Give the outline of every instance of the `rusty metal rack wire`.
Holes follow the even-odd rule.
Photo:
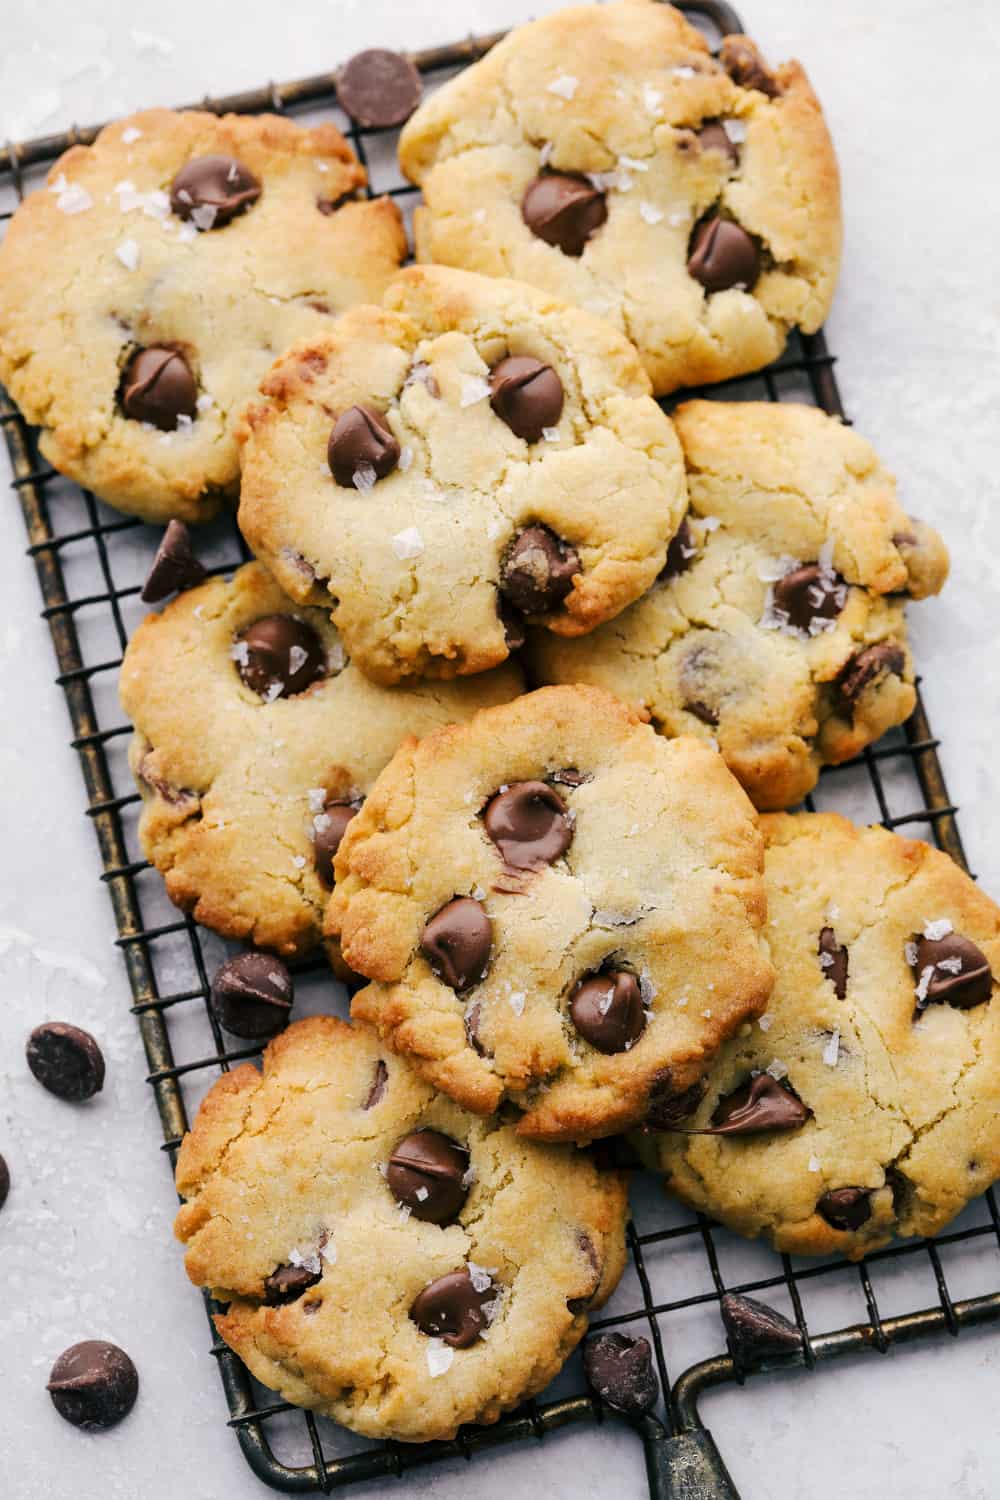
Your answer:
[[[738,1500],[736,1489],[698,1412],[698,1398],[707,1388],[756,1376],[727,1353],[717,1305],[726,1291],[762,1296],[784,1307],[802,1332],[802,1351],[770,1362],[766,1369],[797,1365],[810,1372],[837,1356],[875,1350],[1000,1320],[1000,1219],[992,1190],[935,1241],[899,1242],[855,1266],[838,1259],[802,1261],[746,1245],[707,1220],[667,1202],[655,1183],[638,1179],[629,1234],[631,1265],[614,1299],[592,1326],[644,1332],[651,1340],[664,1398],[656,1413],[636,1423],[655,1500]],[[130,631],[142,615],[138,594],[159,534],[114,512],[52,470],[39,456],[35,434],[1,390],[0,415],[56,656],[103,868],[163,1130],[163,1149],[172,1163],[192,1110],[219,1072],[256,1051],[229,1048],[207,1004],[210,973],[227,951],[224,943],[172,908],[136,843],[138,802],[124,756],[130,731],[117,705],[117,671]],[[327,1493],[359,1481],[405,1476],[410,1468],[532,1439],[574,1424],[601,1423],[610,1416],[587,1391],[576,1359],[552,1389],[491,1427],[464,1429],[454,1441],[417,1447],[357,1440],[333,1424],[290,1407],[259,1386],[213,1333],[212,1353],[217,1359],[233,1428],[250,1467],[266,1484],[288,1493]],[[930,838],[964,866],[961,841],[926,715],[920,703],[908,724],[846,766],[826,771],[810,804]],[[337,121],[371,171],[370,193],[390,192],[406,210],[417,195],[397,174],[393,133],[358,130],[339,111],[332,73],[201,103],[212,111],[316,113]],[[700,394],[727,399],[800,400],[843,416],[831,355],[821,334],[794,339],[782,359],[758,376],[724,383]],[[61,151],[94,138],[96,128],[74,130],[8,148],[0,157],[0,226]],[[499,38],[489,36],[412,55],[429,87],[483,54]],[[213,571],[228,572],[248,555],[230,517],[203,531],[198,549]],[[296,987],[308,1010],[344,1003],[321,959],[298,964]],[[741,27],[735,13],[717,0],[696,0],[682,6],[713,38]],[[885,1307],[912,1303],[920,1310],[890,1316]],[[960,1253],[975,1250],[974,1271]]]

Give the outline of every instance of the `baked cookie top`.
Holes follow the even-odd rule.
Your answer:
[[[664,574],[641,601],[582,641],[569,643],[537,634],[528,654],[540,682],[587,682],[613,690],[642,709],[665,735],[686,733],[717,742],[725,760],[760,809],[794,805],[815,785],[821,764],[843,762],[907,717],[916,703],[902,601],[939,592],[947,575],[949,557],[935,530],[907,516],[897,500],[895,482],[866,441],[836,419],[810,407],[789,404],[692,402],[679,407],[673,417],[684,451],[691,508],[671,546]]]
[[[899,1235],[934,1235],[1000,1174],[1000,910],[944,853],[878,828],[860,828],[835,815],[765,816],[768,941],[778,977],[767,1014],[721,1050],[708,1075],[708,1090],[697,1111],[671,1132],[637,1136],[642,1156],[665,1174],[669,1190],[745,1235],[765,1235],[780,1251],[803,1254],[842,1253],[855,1260]]]
[[[757,937],[764,918],[760,839],[752,807],[717,755],[690,737],[666,742],[619,701],[593,688],[544,689],[399,749],[341,843],[327,923],[351,968],[375,981],[354,997],[354,1013],[375,1025],[391,1047],[408,1055],[422,1076],[472,1110],[487,1114],[509,1099],[523,1111],[518,1131],[537,1138],[583,1140],[612,1133],[649,1116],[668,1119],[698,1080],[718,1044],[764,1008],[773,978]]]
[[[447,677],[484,670],[505,659],[529,617],[559,635],[578,635],[616,614],[653,582],[686,503],[680,450],[670,422],[649,396],[649,382],[630,344],[606,324],[526,286],[441,268],[412,268],[400,274],[387,294],[385,308],[359,307],[280,358],[241,429],[243,471],[239,523],[250,545],[295,599],[329,608],[355,661],[374,678],[388,683],[413,674]]]
[[[422,105],[402,133],[399,155],[404,172],[422,187],[425,203],[415,217],[418,258],[518,278],[600,314],[625,331],[639,349],[657,394],[754,370],[777,358],[793,325],[814,332],[827,314],[838,273],[842,232],[838,169],[821,110],[801,65],[791,61],[772,71],[747,37],[727,36],[716,61],[699,32],[673,7],[649,0],[567,8],[516,30]]]
[[[139,829],[143,850],[164,876],[172,901],[221,934],[286,954],[301,953],[319,942],[338,838],[402,739],[421,734],[517,695],[522,683],[513,663],[467,683],[411,684],[391,690],[376,686],[348,659],[327,613],[294,605],[259,563],[241,567],[229,583],[218,577],[180,596],[159,614],[150,614],[131,638],[120,673],[122,705],[136,727],[129,758],[145,803]]]
[[[17,211],[0,248],[0,377],[30,422],[41,425],[41,449],[53,465],[116,507],[151,521],[206,519],[238,484],[235,419],[276,356],[294,340],[325,328],[346,306],[378,298],[407,251],[399,213],[391,200],[353,201],[367,176],[340,133],[328,123],[307,130],[276,116],[225,116],[154,109],[106,126],[91,147],[73,147],[51,168],[45,188],[29,196]]]
[[[215,1325],[257,1378],[290,1402],[313,1408],[368,1436],[414,1441],[450,1438],[463,1422],[489,1422],[548,1383],[587,1328],[587,1311],[607,1299],[624,1269],[625,1181],[572,1148],[528,1143],[498,1119],[472,1116],[422,1081],[405,1060],[385,1052],[372,1031],[329,1017],[314,1017],[294,1024],[265,1050],[262,1073],[246,1064],[217,1080],[177,1158],[177,1188],[186,1201],[175,1222],[191,1280],[230,1304]]]

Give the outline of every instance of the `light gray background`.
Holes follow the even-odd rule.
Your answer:
[[[0,1143],[16,1182],[0,1224],[0,1368],[4,1397],[0,1490],[12,1500],[71,1495],[78,1500],[216,1500],[263,1495],[228,1434],[199,1299],[187,1285],[169,1230],[175,1207],[125,984],[74,757],[14,496],[0,514],[0,788],[6,857],[0,887]],[[972,863],[988,888],[1000,892],[1000,849],[992,736],[1000,695],[995,639],[1000,616],[996,471],[999,385],[996,207],[989,186],[1000,160],[1000,13],[986,0],[961,0],[947,12],[926,0],[745,0],[748,24],[772,58],[802,57],[825,104],[843,167],[847,234],[843,276],[829,330],[849,411],[900,476],[905,504],[941,527],[953,548],[953,575],[944,599],[911,611],[915,647]],[[329,68],[362,45],[418,46],[495,28],[556,7],[545,0],[282,0],[282,5],[179,0],[155,7],[118,0],[6,0],[0,66],[0,136],[21,138],[153,103],[173,103]],[[998,1336],[986,1334],[834,1369],[814,1380],[771,1380],[703,1403],[745,1500],[904,1494],[917,1500],[995,1496],[1000,1459],[997,1419]],[[460,1496],[644,1496],[638,1446],[608,1428],[526,1448],[363,1492]],[[113,1434],[95,1438],[78,1434],[56,1418],[42,1387],[52,1358],[71,1340],[105,1335],[133,1353],[144,1384],[135,1414]],[[107,1048],[110,1084],[92,1107],[74,1113],[36,1088],[21,1062],[27,1027],[54,1014],[92,1027]]]

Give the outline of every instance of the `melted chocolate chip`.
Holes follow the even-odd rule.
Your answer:
[[[210,155],[191,160],[175,175],[170,188],[171,209],[180,219],[193,221],[198,229],[205,231],[223,227],[248,209],[261,196],[261,183],[244,164],[233,158],[220,155]]]
[[[363,1107],[366,1110],[373,1108],[381,1101],[386,1092],[388,1081],[388,1070],[385,1061],[380,1058],[376,1064],[373,1080],[367,1097]]]
[[[383,129],[402,125],[416,109],[422,94],[422,82],[419,72],[407,58],[397,52],[385,49],[368,49],[353,56],[336,75],[338,101],[355,122],[365,128]]]
[[[340,414],[332,430],[328,443],[328,464],[337,483],[343,487],[363,489],[366,479],[383,479],[396,468],[400,455],[400,446],[382,413],[368,406],[355,405]]]
[[[718,642],[704,641],[687,651],[681,662],[678,678],[678,684],[683,708],[709,727],[717,728],[720,718],[720,707],[711,699],[723,696],[725,692],[724,658],[720,658]]]
[[[566,767],[552,773],[550,779],[553,783],[571,788],[576,788],[589,782],[592,778],[589,774],[581,772],[574,767]]]
[[[697,132],[697,137],[701,151],[715,151],[723,153],[734,167],[739,163],[739,150],[737,145],[729,136],[721,122],[717,121],[712,121],[701,127]]]
[[[581,1251],[588,1261],[591,1273],[590,1287],[587,1293],[567,1299],[567,1309],[575,1316],[587,1310],[600,1287],[603,1274],[603,1264],[590,1236],[581,1229],[576,1237]]]
[[[464,1030],[469,1044],[479,1057],[485,1057],[489,1055],[481,1040],[479,1033],[479,1027],[481,1016],[481,1006],[477,1001],[467,1009],[464,1019]]]
[[[871,1218],[870,1190],[855,1185],[829,1191],[822,1196],[816,1205],[818,1213],[835,1229],[846,1231],[856,1230]]]
[[[905,655],[902,647],[893,641],[882,641],[865,648],[849,660],[838,677],[836,686],[843,700],[852,705],[865,688],[877,679],[887,675],[902,676],[905,666]]]
[[[488,803],[483,814],[486,831],[508,866],[515,869],[536,870],[553,863],[563,855],[572,841],[573,831],[566,804],[555,790],[542,781],[528,781],[513,784],[496,794]]]
[[[515,435],[530,443],[539,442],[545,429],[557,425],[563,409],[564,393],[560,377],[552,367],[530,356],[508,356],[491,369],[489,379],[491,407]]]
[[[194,554],[189,530],[185,523],[173,518],[169,523],[159,544],[141,593],[142,600],[147,603],[159,602],[175,592],[186,590],[199,584],[206,576],[206,570]]]
[[[504,630],[505,642],[509,651],[519,650],[525,645],[526,635],[524,621],[520,614],[502,598],[498,598],[498,613]]]
[[[6,1161],[2,1155],[0,1155],[0,1211],[3,1208],[9,1195],[11,1182],[9,1169]]]
[[[135,352],[125,368],[120,387],[120,401],[125,415],[134,420],[149,423],[163,431],[175,431],[180,417],[194,419],[197,411],[197,385],[185,357],[176,349],[164,346],[151,346]]]
[[[826,926],[821,929],[817,950],[822,971],[827,979],[833,984],[836,996],[841,1000],[845,999],[848,974],[848,951],[846,947],[838,944],[832,927]]]
[[[50,1022],[38,1026],[31,1032],[26,1049],[27,1064],[34,1077],[51,1093],[69,1102],[81,1102],[89,1099],[102,1090],[105,1076],[105,1062],[99,1045],[89,1033],[66,1023]]]
[[[693,1114],[707,1091],[708,1083],[704,1077],[682,1091],[677,1091],[673,1070],[668,1067],[657,1072],[649,1092],[649,1100],[645,1123],[648,1128],[667,1131],[676,1128],[681,1121]]]
[[[680,575],[689,569],[697,550],[687,518],[685,517],[670,542],[667,550],[665,564],[659,575],[660,581],[667,581]]]
[[[720,1311],[735,1359],[742,1366],[751,1367],[773,1356],[801,1351],[803,1347],[802,1333],[794,1323],[766,1303],[737,1294],[727,1293],[720,1300]]]
[[[314,821],[313,840],[316,871],[322,884],[330,890],[334,884],[334,861],[347,828],[360,809],[360,802],[336,799],[326,802],[322,813]]]
[[[696,225],[690,245],[687,267],[688,273],[712,294],[734,287],[750,290],[757,281],[760,271],[760,255],[754,239],[738,224],[715,215]]]
[[[131,1359],[120,1347],[105,1341],[90,1340],[71,1346],[58,1357],[52,1368],[47,1387],[56,1410],[70,1425],[87,1430],[99,1430],[113,1427],[130,1412],[137,1398],[139,1383],[137,1371]]]
[[[628,1051],[643,1033],[646,1021],[639,983],[633,974],[619,970],[610,970],[584,979],[575,988],[570,1000],[570,1015],[577,1032],[596,1050],[609,1055]]]
[[[294,997],[294,987],[290,972],[282,961],[260,952],[245,952],[231,958],[218,969],[211,983],[211,1002],[213,1011],[221,1026],[232,1034],[248,1040],[258,1040],[275,1036],[288,1024]]]
[[[409,1208],[414,1218],[439,1225],[444,1225],[455,1221],[469,1193],[464,1181],[469,1165],[469,1153],[446,1136],[434,1130],[424,1129],[406,1136],[394,1148],[385,1174],[388,1185],[397,1200]]]
[[[607,1405],[627,1416],[643,1416],[655,1406],[660,1391],[649,1342],[644,1338],[634,1338],[618,1332],[604,1332],[588,1339],[583,1346],[583,1367],[588,1384]]]
[[[993,981],[989,961],[978,945],[959,933],[953,932],[938,939],[931,939],[923,935],[915,935],[913,940],[916,950],[915,961],[911,966],[923,996],[917,1000],[919,1008],[934,1003],[946,1003],[960,1009],[970,1008],[990,1001]]]
[[[268,701],[292,696],[302,692],[326,674],[326,657],[321,641],[311,626],[289,615],[271,615],[259,619],[239,634],[232,652],[239,674],[246,686]]]
[[[447,903],[426,923],[419,947],[436,975],[455,991],[465,990],[482,979],[488,966],[492,947],[492,925],[481,903],[470,897],[458,897]]]
[[[607,221],[606,196],[581,175],[561,173],[544,173],[529,186],[524,195],[521,208],[523,221],[534,235],[570,256],[579,257],[593,234]]]
[[[305,1264],[299,1265],[286,1264],[280,1266],[266,1278],[264,1285],[265,1291],[265,1301],[268,1306],[286,1305],[297,1300],[309,1289],[320,1281],[322,1276],[322,1269],[310,1270]]]
[[[738,35],[730,35],[723,38],[719,53],[719,59],[728,75],[741,87],[757,90],[772,98],[780,95],[780,87],[754,43],[748,38]]]
[[[800,630],[813,633],[815,621],[835,620],[845,605],[847,597],[847,585],[840,575],[824,569],[818,564],[808,564],[792,569],[773,584],[773,606],[787,616],[789,624]]]
[[[500,590],[510,604],[524,615],[533,616],[545,614],[555,609],[572,589],[574,576],[581,572],[580,558],[575,550],[545,526],[535,525],[523,530],[513,543],[502,568]]]
[[[473,1284],[469,1271],[464,1268],[435,1279],[418,1294],[410,1308],[410,1316],[421,1331],[430,1336],[441,1338],[453,1348],[467,1348],[476,1342],[490,1321],[483,1305],[495,1302],[499,1290],[491,1283],[479,1292]]]
[[[749,1134],[764,1131],[781,1131],[797,1129],[805,1123],[811,1113],[791,1089],[767,1073],[760,1073],[720,1100],[713,1114],[711,1126],[694,1133],[725,1136]]]

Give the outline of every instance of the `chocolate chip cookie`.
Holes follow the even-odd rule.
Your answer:
[[[801,1254],[843,1253],[854,1260],[888,1242],[893,1235],[934,1235],[1000,1175],[1000,910],[944,853],[878,828],[858,828],[837,815],[779,814],[765,817],[768,941],[778,977],[767,1014],[722,1048],[708,1075],[709,1089],[696,1110],[669,1131],[637,1134],[636,1141],[647,1162],[665,1174],[667,1189],[748,1237],[763,1235],[780,1251]]]
[[[247,1064],[220,1078],[204,1102],[177,1160],[177,1188],[186,1201],[175,1223],[190,1278],[230,1305],[215,1326],[260,1381],[294,1403],[314,1409],[367,1436],[414,1442],[448,1438],[465,1422],[488,1423],[547,1384],[586,1330],[588,1309],[602,1305],[624,1269],[625,1181],[573,1149],[527,1142],[497,1118],[474,1117],[422,1081],[407,1061],[384,1050],[372,1030],[317,1016],[289,1027],[264,1053],[263,1074]]]
[[[375,981],[354,997],[354,1014],[366,1020],[430,1082],[476,1113],[490,1113],[508,1099],[522,1111],[518,1131],[542,1139],[585,1139],[613,1133],[644,1118],[667,1119],[691,1105],[710,1055],[766,1004],[773,976],[758,939],[764,916],[761,843],[752,807],[716,753],[689,737],[666,742],[612,696],[589,687],[544,689],[399,749],[339,846],[328,924],[351,968]]]
[[[425,195],[415,219],[418,258],[520,279],[598,313],[627,334],[638,348],[658,394],[759,369],[780,355],[792,327],[815,332],[828,312],[840,264],[841,220],[838,169],[821,109],[801,65],[792,61],[772,70],[746,36],[725,37],[718,58],[676,9],[650,0],[568,8],[515,30],[484,58],[443,86],[415,114],[401,135],[400,164]]]
[[[481,671],[504,660],[531,619],[557,635],[579,635],[615,615],[653,583],[686,503],[680,448],[670,422],[649,396],[649,382],[632,348],[610,326],[520,284],[439,268],[411,268],[400,275],[386,296],[386,307],[354,309],[319,337],[301,342],[275,364],[241,431],[243,471],[239,523],[250,545],[295,600],[329,609],[356,663],[386,684],[414,674],[444,677]]]
[[[641,708],[666,735],[688,733],[717,743],[726,762],[761,810],[793,806],[815,785],[820,767],[849,759],[911,713],[916,697],[904,618],[903,600],[938,593],[948,573],[947,551],[934,529],[907,516],[897,501],[895,483],[869,444],[839,421],[805,405],[693,401],[673,414],[685,455],[691,510],[674,537],[661,578],[642,600],[580,642],[539,635],[531,642],[531,666],[540,682],[588,682],[611,689]]]
[[[139,830],[143,850],[163,874],[172,900],[215,931],[287,954],[303,952],[319,941],[339,838],[400,741],[517,695],[521,677],[512,664],[467,683],[429,685],[417,682],[391,691],[372,684],[347,657],[327,614],[295,605],[258,563],[240,568],[230,583],[218,578],[189,591],[139,626],[129,645],[121,672],[121,700],[136,729],[129,758],[145,803]]]
[[[41,450],[55,467],[118,508],[152,521],[207,519],[239,484],[235,420],[273,360],[291,341],[324,330],[345,307],[378,298],[407,251],[400,215],[391,200],[354,201],[367,176],[340,133],[329,123],[306,129],[276,116],[225,116],[155,109],[106,126],[91,147],[75,146],[52,167],[46,185],[20,206],[0,247],[0,377],[30,422],[41,426]]]

